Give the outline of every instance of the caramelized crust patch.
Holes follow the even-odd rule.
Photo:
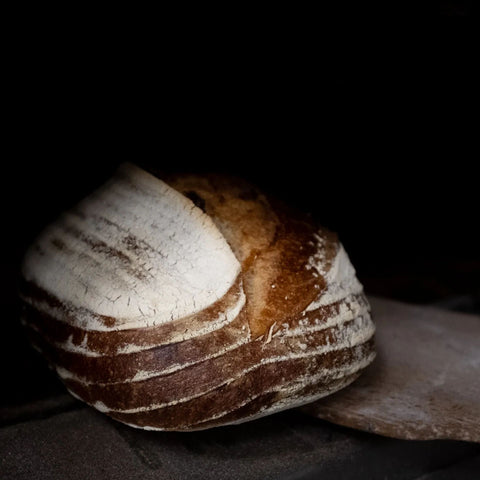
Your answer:
[[[325,279],[312,269],[307,268],[309,259],[318,254],[318,235],[323,238],[323,254],[325,265],[329,264],[337,252],[338,246],[336,235],[324,229],[318,230],[306,216],[288,211],[287,207],[270,201],[253,186],[240,179],[217,175],[203,176],[191,175],[187,176],[173,176],[165,180],[175,189],[201,203],[204,210],[212,219],[226,239],[242,266],[243,282],[247,299],[247,312],[250,329],[254,338],[267,334],[272,326],[276,327],[297,317],[325,288]]]

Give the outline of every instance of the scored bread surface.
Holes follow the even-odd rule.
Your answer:
[[[34,346],[43,353],[72,394],[115,419],[139,428],[165,430],[194,430],[245,421],[316,400],[350,384],[374,358],[374,327],[366,297],[345,251],[335,234],[315,225],[311,219],[268,198],[246,181],[221,175],[167,175],[162,180],[132,164],[124,164],[111,180],[43,231],[26,254],[22,271],[21,294],[24,305],[23,321]]]

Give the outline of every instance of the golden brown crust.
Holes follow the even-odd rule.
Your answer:
[[[279,204],[278,200],[270,200],[255,187],[241,179],[218,175],[201,176],[193,175],[181,175],[165,179],[171,186],[188,197],[193,198],[214,221],[224,236],[242,265],[243,282],[247,297],[248,322],[254,338],[264,335],[275,322],[279,325],[297,317],[318,295],[326,286],[322,277],[314,277],[314,271],[305,268],[310,257],[315,254],[315,236],[320,229],[308,217],[300,212],[291,212],[287,206]],[[322,234],[327,240],[326,264],[330,264],[338,249],[338,241],[335,234],[322,229]]]
[[[54,288],[46,290],[26,279],[22,286],[22,296],[25,302],[24,321],[32,341],[43,353],[72,393],[116,419],[139,427],[169,430],[192,430],[242,421],[319,398],[353,381],[374,357],[373,333],[368,304],[357,282],[344,284],[343,274],[350,280],[355,274],[345,266],[340,244],[336,235],[314,224],[309,217],[268,198],[255,187],[241,179],[218,175],[171,175],[162,178],[168,185],[188,198],[212,220],[232,250],[241,267],[238,276],[227,292],[211,305],[193,314],[153,326],[122,329],[114,329],[118,319],[98,316],[93,309],[85,312],[58,298]],[[73,320],[84,313],[95,318],[95,325],[105,325],[105,329],[90,329]],[[133,236],[125,254],[133,241],[141,249],[141,244]],[[104,253],[111,247],[102,244]],[[125,252],[111,249],[121,256]]]

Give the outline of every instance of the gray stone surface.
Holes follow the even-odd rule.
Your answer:
[[[480,478],[480,455],[473,457],[469,457],[463,461],[461,461],[449,466],[421,476],[416,480],[472,480]]]
[[[307,416],[295,411],[282,413],[240,425],[190,433],[154,432],[133,429],[113,421],[90,408],[82,406],[74,410],[51,415],[47,418],[21,422],[0,428],[0,476],[1,480],[44,479],[201,479],[264,480],[355,479],[359,478],[380,479],[414,479],[432,471],[441,470],[480,455],[480,446],[475,444],[442,441],[416,442],[389,439],[336,426]]]
[[[377,356],[375,360],[355,382],[342,390],[304,407],[305,412],[334,423],[395,438],[418,440],[446,439],[480,442],[480,315],[469,315],[430,307],[410,305],[388,299],[368,296],[376,325],[375,339]]]
[[[42,419],[63,412],[80,408],[84,405],[68,393],[65,393],[40,399],[34,401],[13,406],[0,406],[0,427],[37,419]]]
[[[454,464],[431,473],[424,474],[417,480],[471,480],[480,477],[480,455],[475,456],[477,457],[469,458],[465,460]]]
[[[57,415],[43,420],[37,420],[7,427],[0,430],[0,443],[2,454],[0,465],[0,479],[48,479],[141,478],[143,471],[142,465],[139,459],[108,421],[86,408]],[[166,476],[157,478],[170,478]]]

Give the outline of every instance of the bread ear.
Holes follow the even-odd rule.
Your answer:
[[[373,328],[368,304],[345,251],[334,234],[314,225],[309,219],[276,204],[247,182],[223,176],[171,176],[163,181],[129,163],[121,168],[109,182],[45,230],[27,253],[23,267],[22,298],[25,304],[25,324],[35,345],[41,350],[74,395],[118,420],[144,429],[191,430],[244,421],[318,399],[350,383],[374,359]]]

